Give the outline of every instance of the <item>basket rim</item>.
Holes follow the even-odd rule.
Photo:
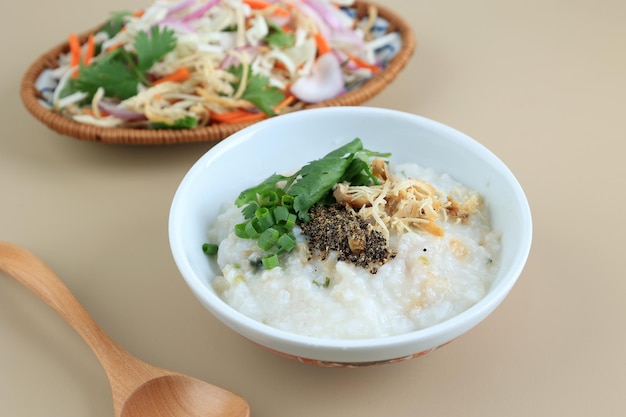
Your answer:
[[[101,127],[77,122],[47,108],[40,103],[36,86],[36,80],[45,69],[54,67],[58,56],[69,50],[68,42],[64,41],[43,54],[29,66],[22,79],[20,87],[20,96],[23,104],[33,117],[57,133],[80,140],[111,144],[136,145],[165,145],[204,142],[217,142],[244,128],[258,122],[248,122],[233,124],[217,124],[189,129],[158,129],[154,130],[112,127]],[[353,7],[366,7],[373,4],[377,9],[378,15],[388,21],[393,29],[399,33],[402,41],[402,47],[389,62],[386,68],[375,74],[359,87],[338,97],[313,104],[304,105],[302,109],[325,107],[358,105],[363,103],[379,93],[396,78],[399,73],[406,65],[416,49],[416,42],[413,31],[406,21],[387,7],[373,2],[356,0]],[[78,35],[82,42],[96,28]]]

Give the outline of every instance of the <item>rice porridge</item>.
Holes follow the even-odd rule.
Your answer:
[[[218,217],[209,234],[210,241],[220,242],[216,260],[223,274],[210,283],[226,303],[242,313],[258,321],[283,330],[307,336],[343,339],[375,338],[406,333],[434,325],[461,313],[485,296],[497,271],[500,246],[498,232],[491,229],[486,203],[467,219],[448,215],[440,215],[435,230],[389,230],[386,236],[389,249],[393,254],[387,261],[369,269],[342,259],[340,252],[331,250],[321,256],[313,255],[300,225],[293,228],[297,244],[291,252],[281,255],[280,265],[269,270],[258,266],[264,253],[254,240],[237,237],[232,229],[243,220],[242,209],[230,203]],[[431,184],[440,196],[456,195],[460,199],[480,201],[480,196],[447,175],[411,163],[391,167],[389,173],[401,181],[415,177]],[[451,196],[446,204],[450,206]]]

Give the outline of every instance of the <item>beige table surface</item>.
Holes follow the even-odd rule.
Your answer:
[[[2,15],[0,85],[0,239],[22,244],[45,259],[110,335],[138,357],[157,365],[187,373],[237,392],[250,402],[254,417],[389,416],[626,416],[626,317],[625,228],[626,56],[626,4],[623,0],[425,1],[390,0],[385,3],[406,17],[414,29],[420,45],[407,68],[389,88],[366,104],[408,111],[432,118],[468,133],[495,152],[514,171],[527,193],[534,216],[534,243],[529,262],[515,289],[491,317],[450,345],[418,360],[364,369],[326,369],[298,363],[271,354],[227,330],[201,307],[180,277],[168,249],[167,220],[170,201],[185,171],[211,146],[207,143],[172,147],[116,147],[80,141],[58,135],[34,120],[24,109],[17,94],[21,76],[32,61],[71,32],[86,30],[101,22],[112,11],[139,9],[147,4],[145,0],[12,2]],[[5,275],[0,275],[0,415],[10,417],[112,417],[109,385],[98,362],[79,337],[41,301]]]

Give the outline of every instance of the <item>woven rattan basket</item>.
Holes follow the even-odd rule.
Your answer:
[[[39,93],[35,85],[38,76],[47,68],[55,68],[60,54],[66,53],[69,49],[68,43],[64,42],[48,51],[30,66],[23,77],[20,90],[21,99],[29,112],[42,123],[58,133],[81,140],[112,144],[139,145],[161,145],[218,141],[255,122],[232,124],[213,124],[209,126],[190,129],[142,129],[99,127],[76,122],[50,110],[41,104]],[[376,4],[378,15],[390,23],[389,31],[398,31],[402,40],[402,47],[391,60],[385,69],[377,73],[360,87],[336,98],[318,103],[304,106],[304,109],[308,108],[338,106],[352,106],[362,104],[380,92],[392,81],[405,66],[415,50],[416,42],[412,30],[404,20],[387,8]],[[360,13],[365,14],[372,3],[356,1],[355,6]],[[80,36],[81,41],[85,41],[91,30]]]

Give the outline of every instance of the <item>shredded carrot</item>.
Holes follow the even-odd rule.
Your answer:
[[[358,66],[362,68],[366,68],[371,70],[374,73],[380,71],[380,68],[377,66],[366,62],[352,55],[348,55],[348,58]]]
[[[88,37],[87,41],[87,45],[84,59],[84,63],[85,65],[89,65],[94,56],[95,52],[95,46],[94,35],[90,34]]]
[[[71,59],[70,66],[77,66],[80,62],[80,55],[81,51],[80,46],[80,42],[78,37],[75,33],[70,33],[68,41],[71,55]]]
[[[242,109],[236,109],[238,110],[234,110],[222,113],[213,112],[213,111],[210,112],[211,118],[220,121],[226,120],[250,114],[251,113],[247,111]]]
[[[266,9],[272,7],[272,14],[279,16],[283,16],[287,17],[291,15],[289,11],[274,4],[261,0],[243,0],[243,3],[247,4],[251,9],[256,10],[261,10]]]
[[[271,5],[272,4],[262,0],[243,0],[243,3],[248,5],[251,8],[257,10],[264,9],[271,6]]]
[[[80,41],[75,33],[70,33],[68,40],[68,44],[70,45],[70,67],[77,67],[80,63]],[[75,77],[78,75],[78,71],[74,71],[73,77]]]
[[[133,13],[133,17],[142,17],[144,15],[145,11],[143,10],[139,10]]]
[[[320,56],[332,50],[331,49],[331,48],[326,40],[321,33],[318,32],[314,34],[314,39],[317,46],[318,54]]]
[[[108,53],[110,53],[119,48],[123,46],[120,44],[115,44],[110,46],[109,46],[106,51]]]
[[[287,68],[286,66],[282,61],[278,61],[278,60],[274,62],[274,68],[281,70],[285,70],[286,72]]]
[[[238,109],[222,113],[210,112],[211,119],[215,122],[227,124],[231,124],[247,122],[259,121],[269,117],[267,114],[261,112],[253,113],[243,109]],[[288,96],[272,109],[277,112],[285,108],[291,104],[296,100],[295,96],[288,94]]]
[[[159,84],[165,82],[181,82],[187,80],[190,76],[189,70],[185,67],[181,67],[175,71],[153,82],[154,85]]]
[[[80,63],[80,59],[81,51],[80,41],[78,37],[75,33],[71,33],[68,38],[68,42],[70,49],[70,67],[78,67]],[[78,74],[77,69],[72,75],[75,78]]]
[[[291,16],[291,13],[287,10],[283,8],[276,6],[274,6],[272,12],[272,14],[276,16],[289,17]]]
[[[287,97],[272,109],[277,112],[283,109],[291,104],[295,101],[296,97],[294,95],[290,94],[286,96]]]
[[[249,115],[231,119],[228,123],[234,124],[235,123],[253,122],[262,120],[268,117],[265,113],[251,113]]]
[[[211,119],[219,123],[230,124],[240,123],[245,122],[258,121],[263,119],[267,117],[267,115],[261,112],[257,113],[251,113],[244,110],[240,109],[224,113],[218,113],[210,112]]]
[[[85,108],[81,109],[82,114],[85,114],[95,116],[95,112],[92,109],[88,108]],[[101,109],[99,110],[100,114],[100,117],[105,117],[110,115],[111,114]]]

